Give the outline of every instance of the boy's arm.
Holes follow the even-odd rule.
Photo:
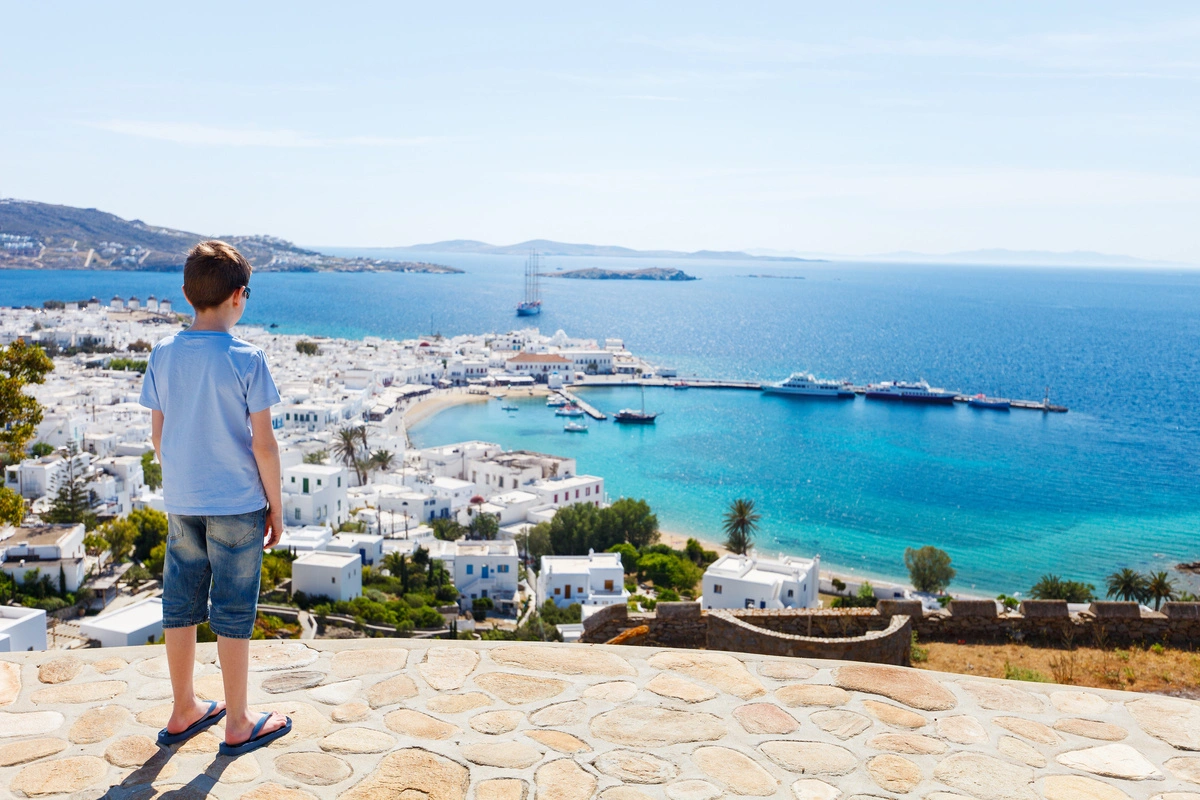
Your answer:
[[[160,464],[162,463],[161,451],[162,435],[165,417],[162,411],[156,409],[152,411],[152,432],[151,437],[156,457]]]
[[[269,549],[280,541],[283,531],[283,506],[281,496],[281,470],[278,447],[271,425],[271,416],[270,407],[250,415],[252,435],[252,450],[269,506],[266,527],[264,533],[264,549]]]

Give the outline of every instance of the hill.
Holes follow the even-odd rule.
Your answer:
[[[595,268],[580,269],[562,272],[540,273],[546,277],[573,279],[598,280],[641,280],[664,281],[692,281],[698,279],[681,270],[672,268],[653,267],[635,270],[622,270]]]
[[[769,255],[756,256],[740,251],[711,251],[705,250],[690,252],[663,250],[639,250],[617,246],[567,243],[541,239],[536,239],[510,245],[496,245],[474,240],[452,240],[385,249],[398,253],[465,253],[495,255],[527,255],[532,249],[545,256],[572,256],[626,258],[728,259],[783,262],[810,262],[816,259]]]
[[[258,271],[393,271],[439,273],[460,273],[458,269],[431,263],[339,257],[301,248],[285,240],[265,235],[224,235],[216,237],[149,224],[137,219],[129,220],[99,210],[0,198],[0,268],[67,269],[168,270],[181,268],[190,247],[207,238],[220,238],[236,246]]]

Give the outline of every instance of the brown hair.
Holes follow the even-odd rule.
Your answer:
[[[189,253],[184,266],[184,291],[188,301],[196,311],[217,307],[227,300],[234,291],[248,285],[252,270],[248,261],[234,246],[219,240],[208,240],[195,245]]]

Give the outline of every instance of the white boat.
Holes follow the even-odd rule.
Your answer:
[[[853,399],[855,394],[849,383],[817,378],[810,373],[795,373],[785,381],[771,384],[766,384],[761,388],[765,393],[798,395],[814,397],[845,399]]]
[[[555,394],[549,397],[546,402],[547,407],[562,407],[569,404],[568,400],[560,395]]]
[[[884,382],[867,385],[866,394],[867,399],[895,400],[907,402],[951,405],[959,393],[939,388],[932,387],[924,380],[916,382]]]
[[[587,433],[589,427],[585,424],[573,422],[568,422],[564,427],[564,432],[581,433]]]
[[[578,406],[572,404],[570,405],[566,405],[556,410],[555,415],[567,417],[581,417],[585,415],[585,412]]]

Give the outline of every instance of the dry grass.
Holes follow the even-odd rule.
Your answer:
[[[1152,647],[1109,648],[1079,647],[1072,650],[1015,643],[999,644],[962,644],[922,641],[921,646],[928,649],[928,660],[915,665],[921,668],[946,672],[997,678],[1040,679],[1050,682],[1089,687],[1163,693],[1200,699],[1200,653],[1189,650]]]

